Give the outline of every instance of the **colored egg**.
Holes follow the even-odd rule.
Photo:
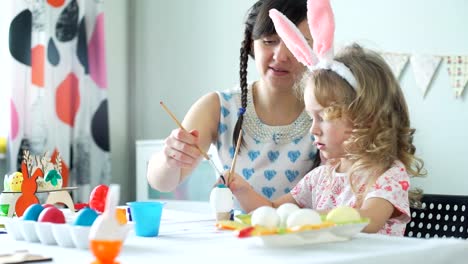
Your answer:
[[[23,176],[22,173],[18,172],[16,172],[10,176],[10,187],[11,191],[17,192],[21,192],[21,188],[23,180]]]
[[[358,221],[361,219],[359,212],[355,209],[351,207],[343,206],[332,209],[327,215],[326,220],[339,224],[341,223],[345,223],[349,222]]]
[[[23,216],[23,220],[39,221],[38,220],[39,216],[44,209],[44,207],[40,204],[32,204],[26,209]]]
[[[97,217],[98,215],[98,213],[94,210],[90,208],[86,207],[87,208],[84,208],[77,213],[77,216],[73,224],[79,226],[91,226]]]
[[[38,218],[39,223],[40,222],[42,222],[59,223],[57,224],[65,223],[65,217],[62,211],[59,209],[55,207],[47,207],[49,208],[45,208],[40,214]]]
[[[90,195],[89,204],[90,208],[91,208],[99,212],[103,212],[105,208],[106,199],[109,188],[107,185],[97,185],[92,191]]]

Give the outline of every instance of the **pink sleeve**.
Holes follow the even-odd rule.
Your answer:
[[[305,175],[297,185],[290,192],[292,196],[301,208],[314,208],[313,203],[313,197],[314,197],[313,193],[315,190],[315,186],[316,186],[315,182],[317,178],[320,174],[321,168],[324,166],[319,166]]]
[[[403,164],[399,161],[394,163],[394,165],[382,175],[378,179],[375,185],[371,189],[367,195],[365,199],[373,198],[375,197],[384,199],[390,202],[395,208],[397,210],[401,212],[401,215],[391,220],[391,221],[405,224],[409,222],[411,218],[410,217],[409,198],[408,193],[410,183],[409,182],[409,176]]]

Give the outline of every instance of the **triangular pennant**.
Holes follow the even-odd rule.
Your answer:
[[[389,65],[391,68],[397,80],[398,79],[399,79],[401,74],[405,67],[408,61],[409,56],[405,54],[392,53],[386,52],[384,52],[380,54],[382,55],[382,56]]]
[[[445,56],[444,59],[447,66],[448,73],[451,79],[451,86],[454,91],[457,98],[461,96],[466,85],[468,81],[468,55],[463,56]]]
[[[434,75],[440,64],[441,58],[437,56],[429,55],[422,55],[416,54],[418,55],[413,55],[410,59],[411,65],[417,86],[419,87],[423,94],[423,98],[426,94],[427,90],[429,87]]]

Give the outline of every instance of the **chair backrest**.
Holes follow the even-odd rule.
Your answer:
[[[412,220],[406,225],[405,236],[422,238],[441,237],[468,238],[468,196],[443,195],[429,194],[425,194],[422,199],[422,207],[418,209],[414,208],[411,208],[411,216]]]

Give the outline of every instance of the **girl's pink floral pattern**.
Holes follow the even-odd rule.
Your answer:
[[[301,207],[311,208],[317,210],[329,210],[342,205],[356,207],[356,198],[353,192],[350,184],[348,175],[341,173],[336,173],[333,166],[325,165],[317,168],[308,173],[291,191],[293,197]],[[409,185],[409,176],[403,164],[399,161],[395,161],[391,168],[379,177],[375,184],[371,187],[364,200],[376,197],[385,199],[391,203],[401,214],[397,217],[389,219],[384,226],[378,233],[403,237],[406,225],[410,220],[410,214],[408,193]],[[365,188],[365,183],[363,180],[360,189]]]

